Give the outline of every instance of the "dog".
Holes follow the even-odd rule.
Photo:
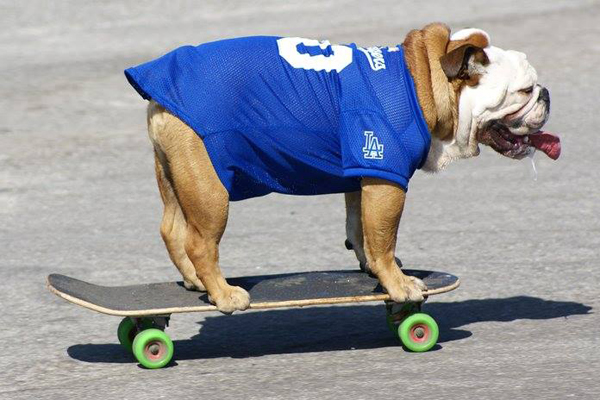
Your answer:
[[[164,208],[160,231],[171,259],[182,275],[186,289],[207,291],[210,299],[223,314],[249,308],[250,298],[246,290],[228,284],[219,269],[219,243],[226,227],[229,203],[274,192],[298,195],[345,193],[347,247],[353,250],[362,268],[376,276],[394,302],[423,301],[424,282],[404,274],[395,260],[396,237],[410,179],[416,169],[438,173],[453,161],[478,156],[480,143],[511,159],[521,159],[538,149],[556,160],[560,154],[560,139],[555,135],[540,130],[549,117],[550,99],[548,90],[537,82],[537,74],[523,53],[493,47],[486,31],[470,28],[453,33],[445,24],[434,23],[410,32],[400,46],[362,48],[356,45],[333,45],[329,42],[300,38],[248,37],[179,48],[158,59],[124,71],[128,80],[143,98],[149,100],[147,119],[149,136],[154,149],[157,180]]]

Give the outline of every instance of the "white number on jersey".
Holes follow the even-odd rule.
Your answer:
[[[351,48],[343,45],[332,45],[327,41],[321,41],[310,39],[294,37],[282,38],[277,40],[279,55],[285,59],[292,67],[300,69],[331,72],[333,70],[340,72],[352,62],[353,53]],[[311,56],[310,54],[302,54],[298,52],[297,47],[300,43],[308,47],[319,47],[323,49],[330,47],[332,51],[332,55],[328,56],[320,55]]]

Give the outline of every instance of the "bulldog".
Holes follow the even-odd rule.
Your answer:
[[[345,193],[347,247],[354,251],[360,267],[376,276],[394,302],[423,301],[424,282],[404,274],[395,259],[396,238],[410,179],[417,168],[430,172],[442,171],[451,161],[478,156],[481,143],[509,158],[520,159],[539,149],[555,160],[560,156],[560,138],[541,129],[549,117],[550,105],[549,90],[537,83],[537,75],[524,54],[491,46],[490,35],[479,29],[465,29],[452,34],[445,24],[435,23],[410,32],[400,46],[362,48],[356,45],[333,45],[328,42],[302,38],[250,37],[182,47],[153,61],[125,70],[126,78],[143,98],[149,100],[147,118],[149,135],[154,149],[157,180],[164,208],[160,231],[171,259],[182,275],[186,289],[207,291],[211,300],[223,314],[248,308],[251,301],[246,290],[227,284],[219,268],[219,244],[227,224],[229,203],[274,192],[297,195]]]

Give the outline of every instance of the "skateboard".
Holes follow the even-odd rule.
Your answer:
[[[192,312],[217,311],[217,307],[210,303],[206,293],[186,290],[181,282],[168,282],[109,287],[97,285],[59,274],[50,274],[47,279],[47,286],[52,293],[74,304],[105,314],[124,317],[117,329],[117,337],[122,346],[133,354],[140,364],[151,369],[164,367],[172,359],[174,351],[172,341],[164,331],[172,314]],[[379,301],[385,302],[388,326],[408,350],[418,352],[428,351],[436,344],[439,334],[438,326],[434,319],[421,311],[422,303],[394,303],[386,294],[377,280],[358,270],[337,270],[228,278],[231,285],[240,286],[249,292],[251,299],[250,309],[265,309]],[[421,278],[428,287],[425,297],[450,291],[458,287],[460,282],[457,276],[441,272],[403,269],[404,274]]]

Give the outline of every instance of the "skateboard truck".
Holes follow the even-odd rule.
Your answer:
[[[132,319],[136,327],[140,331],[146,329],[150,327],[158,329],[163,330],[163,331],[169,326],[170,314],[168,315],[160,315],[149,317],[128,317]]]

